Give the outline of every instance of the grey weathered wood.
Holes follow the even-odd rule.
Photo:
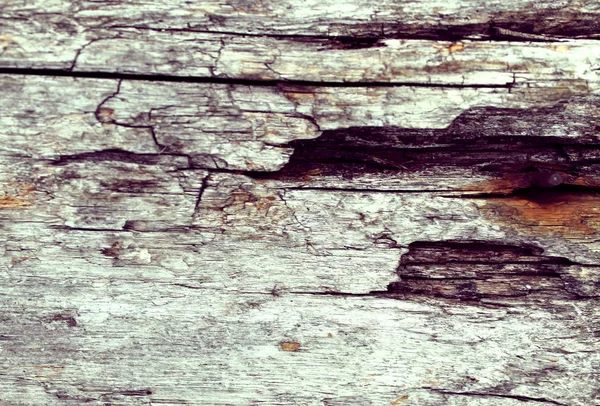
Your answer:
[[[383,87],[345,87],[261,86],[156,82],[29,77],[12,75],[1,78],[6,102],[2,107],[2,121],[8,133],[20,135],[2,147],[9,152],[47,158],[115,148],[137,153],[176,153],[189,155],[197,166],[238,170],[273,171],[282,167],[293,150],[286,145],[291,140],[317,137],[321,131],[357,126],[396,126],[406,128],[444,128],[468,108],[479,106],[518,108],[551,106],[574,95],[589,93],[589,88],[567,82],[540,81],[538,87],[491,88]],[[559,135],[574,136],[564,129]]]
[[[212,116],[233,117],[234,130],[212,125],[220,138],[233,142],[235,134],[259,144],[254,127],[243,123],[245,107],[279,128],[281,117],[305,121],[310,135],[297,126],[285,126],[271,143],[320,135],[316,127],[344,128],[350,123],[380,124],[386,120],[424,125],[398,115],[387,117],[385,104],[379,103],[378,115],[367,116],[356,101],[341,115],[335,113],[336,103],[349,93],[386,94],[389,105],[434,89],[342,89],[327,97],[287,98],[280,88],[217,85],[129,82],[104,80],[12,76],[4,79],[8,102],[3,109],[3,150],[5,267],[5,357],[14,370],[5,382],[3,400],[15,400],[24,390],[32,403],[155,401],[220,404],[327,402],[340,402],[378,404],[408,397],[414,404],[464,404],[509,404],[520,396],[566,404],[585,404],[594,397],[594,338],[597,268],[584,265],[597,263],[596,222],[571,230],[578,219],[558,218],[551,224],[544,223],[544,206],[539,209],[538,223],[520,224],[535,214],[517,212],[526,200],[468,199],[464,191],[490,192],[499,175],[481,173],[473,179],[466,168],[417,173],[409,170],[390,175],[364,174],[353,180],[316,174],[296,179],[263,179],[214,170],[211,162],[227,162],[227,156],[205,150],[205,137],[181,147],[174,140],[185,141],[212,119],[197,112],[210,106]],[[561,271],[565,289],[541,291],[522,297],[486,297],[480,305],[445,302],[415,294],[382,293],[395,281],[398,262],[414,241],[487,241],[540,247],[547,256],[560,256],[579,263]],[[596,99],[571,99],[566,110],[519,123],[529,136],[554,117],[553,134],[567,140],[586,139],[585,125]],[[253,168],[272,153],[266,147],[245,151]],[[459,97],[462,91],[485,98],[508,96],[468,89],[448,89]],[[573,204],[595,205],[594,197],[572,197]],[[455,116],[454,109],[441,118],[434,126],[442,127]],[[538,380],[561,381],[565,388],[557,395],[554,382],[542,386]],[[308,375],[300,391],[294,382],[304,369]],[[519,101],[524,107],[541,103],[536,97]],[[224,144],[240,154],[245,142]],[[24,305],[40,295],[46,299],[33,307]],[[271,395],[261,395],[257,388],[272,386]],[[518,210],[511,219],[498,210]],[[175,374],[166,380],[161,373],[165,368]],[[517,354],[525,360],[510,368]],[[378,380],[400,382],[389,388]],[[105,365],[87,361],[88,353]],[[178,381],[189,385],[191,392],[177,386]],[[354,362],[363,363],[358,369],[345,366]],[[216,394],[227,384],[229,394]],[[194,159],[200,152],[211,159]],[[446,367],[437,360],[449,359]]]
[[[490,3],[482,0],[468,0],[463,2],[386,0],[374,3],[363,0],[349,0],[342,3],[332,0],[302,2],[286,0],[275,3],[258,0],[238,0],[234,1],[212,0],[174,1],[158,5],[152,5],[132,0],[116,3],[109,1],[87,1],[67,2],[59,0],[13,0],[4,5],[1,16],[13,20],[30,19],[53,25],[57,33],[77,33],[87,28],[138,27],[145,29],[200,30],[212,32],[227,31],[243,34],[279,35],[376,36],[411,35],[437,39],[446,35],[462,35],[506,37],[513,39],[520,31],[526,40],[539,39],[540,35],[553,35],[572,36],[597,34],[596,19],[600,11],[597,1],[581,0],[576,2],[517,0]],[[44,28],[39,23],[37,33],[43,32]]]
[[[596,80],[598,44],[594,41],[571,41],[563,38],[596,38],[599,34],[596,25],[600,9],[595,1],[582,1],[566,6],[555,2],[509,1],[491,4],[478,0],[443,2],[382,1],[376,4],[355,0],[340,5],[337,1],[321,1],[311,4],[289,0],[266,4],[261,1],[178,1],[147,8],[136,2],[83,1],[75,2],[39,0],[34,2],[10,1],[0,10],[1,52],[0,67],[59,69],[211,77],[326,81],[403,82],[449,84],[503,84],[526,81],[531,73],[535,78]],[[488,42],[481,39],[517,41],[521,42]],[[446,41],[423,41],[418,38],[434,38]]]
[[[194,404],[213,405],[522,405],[600,405],[599,355],[600,225],[598,116],[597,2],[587,2],[376,2],[321,2],[201,1],[146,4],[135,2],[9,1],[0,8],[0,57],[2,100],[0,107],[0,314],[1,405],[110,405]]]

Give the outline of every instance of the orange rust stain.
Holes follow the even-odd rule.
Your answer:
[[[450,53],[457,52],[464,50],[464,44],[460,42],[459,42],[452,44],[448,49]]]
[[[526,173],[504,173],[499,177],[472,184],[469,190],[484,193],[501,193],[509,194],[515,190],[530,187],[531,183]],[[567,176],[563,183],[569,185],[592,187],[600,187],[600,178],[589,177],[581,177]],[[561,171],[561,167],[549,167],[545,169]]]
[[[289,352],[296,352],[300,350],[301,348],[301,344],[297,342],[291,341],[284,341],[286,342],[281,342],[279,345],[281,349],[281,350]]]
[[[313,181],[312,180],[312,176],[320,176],[323,174],[321,169],[314,169],[302,173],[302,179],[307,182]]]
[[[23,207],[33,205],[33,199],[32,192],[35,190],[33,184],[28,182],[10,182],[3,188],[4,190],[0,191],[0,209],[6,208],[6,209]]]
[[[333,334],[332,333],[328,333],[327,337],[329,338],[333,338]]]
[[[570,184],[576,185],[580,186],[595,187],[600,187],[600,179],[597,179],[589,177],[583,178],[585,177],[578,177],[572,181],[568,183]]]
[[[566,237],[573,237],[582,238],[596,235],[600,230],[600,195],[593,193],[577,193],[548,190],[525,196],[509,196],[505,198],[491,198],[486,200],[482,208],[484,215],[488,216],[505,226],[533,235],[557,234]]]
[[[1,196],[0,197],[0,208],[14,208],[24,206],[26,205],[25,201],[21,199],[11,197]]]
[[[550,48],[557,52],[566,52],[570,50],[570,46],[566,45],[556,45],[558,46],[553,46]]]
[[[103,122],[109,122],[114,120],[114,117],[115,109],[103,107],[98,110],[98,116],[102,123]]]
[[[407,400],[408,400],[409,396],[408,395],[404,395],[389,403],[394,406],[395,406]]]
[[[297,92],[289,91],[284,93],[284,96],[293,103],[298,104],[305,104],[312,105],[315,100],[315,94],[306,92]]]
[[[583,238],[596,235],[600,230],[600,194],[590,191],[583,190],[579,191],[552,188],[524,191],[511,194],[519,189],[525,190],[531,186],[526,174],[505,173],[501,178],[489,180],[472,185],[474,192],[503,194],[507,196],[489,197],[483,200],[476,200],[480,205],[483,215],[494,222],[530,235],[539,235],[556,234],[564,237]],[[569,177],[564,183],[568,185],[590,187],[600,187],[600,180],[592,177]]]
[[[303,175],[316,176],[322,175],[322,170],[320,169],[314,169],[307,171],[303,173]]]
[[[473,184],[469,190],[470,191],[474,191],[482,193],[501,193],[508,194],[517,189],[528,187],[530,183],[525,174],[506,173],[500,178],[487,180]]]
[[[0,35],[0,47],[5,48],[6,48],[11,44],[13,43],[18,44],[14,37],[7,35]]]
[[[31,257],[25,256],[21,257],[12,257],[11,260],[11,264],[14,266],[31,259]]]
[[[264,210],[266,211],[265,215],[267,215],[269,210],[273,205],[273,200],[268,198],[263,198],[261,197],[258,202],[255,203],[256,208],[260,210]]]

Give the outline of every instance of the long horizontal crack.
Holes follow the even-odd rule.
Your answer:
[[[61,166],[73,162],[79,162],[86,161],[90,162],[99,161],[113,161],[151,165],[158,164],[163,158],[170,157],[177,158],[177,157],[189,159],[189,156],[185,154],[169,153],[139,153],[116,149],[110,149],[98,151],[81,153],[70,155],[61,155],[56,159],[51,161],[53,165]]]
[[[353,297],[377,297],[388,294],[390,292],[384,291],[373,291],[365,293],[358,293],[335,291],[289,291],[285,293],[303,295],[328,296]]]
[[[519,395],[513,395],[493,393],[481,392],[463,392],[451,391],[429,387],[423,387],[423,389],[427,389],[441,394],[450,395],[462,396],[485,397],[491,397],[513,399],[525,402],[533,401],[542,403],[546,403],[563,406],[567,406],[566,404],[553,400],[545,398],[534,397]]]
[[[350,36],[346,35],[293,34],[281,33],[257,33],[221,30],[210,30],[199,28],[159,28],[143,26],[123,25],[113,25],[105,28],[112,29],[132,29],[144,31],[207,34],[262,38],[270,38],[303,42],[318,41],[327,41],[340,44],[343,49],[353,49],[368,48],[376,45],[379,41],[387,39],[414,40],[451,41],[466,40],[473,41],[524,42],[540,41],[545,42],[561,42],[573,37],[566,35],[544,35],[544,33],[527,33],[494,26],[493,24],[479,24],[471,27],[443,27],[429,31],[411,33],[407,32],[383,33],[376,35],[371,32],[361,35]],[[587,39],[590,36],[583,36]]]
[[[491,88],[510,89],[515,85],[511,82],[504,84],[434,84],[419,82],[395,82],[367,81],[345,82],[319,81],[293,80],[270,80],[235,78],[223,78],[199,76],[183,76],[156,74],[136,74],[98,71],[88,72],[54,69],[0,68],[0,74],[65,77],[80,78],[103,79],[163,82],[196,83],[203,83],[237,85],[275,87],[282,85],[290,85],[312,87],[332,87],[349,88],[372,87],[413,87],[436,88]]]
[[[400,193],[404,194],[417,193],[437,193],[460,192],[466,192],[469,190],[445,189],[424,189],[420,190],[414,189],[380,189],[343,187],[303,187],[281,187],[282,190],[311,191],[338,192],[359,193],[371,193],[396,194]],[[467,193],[465,197],[469,196]],[[476,190],[472,191],[476,193]]]

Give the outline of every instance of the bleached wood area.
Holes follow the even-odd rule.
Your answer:
[[[600,117],[600,4],[596,1],[468,1],[258,0],[118,1],[6,0],[0,7],[0,283],[0,405],[315,405],[332,406],[427,405],[600,405],[600,149],[598,121]]]

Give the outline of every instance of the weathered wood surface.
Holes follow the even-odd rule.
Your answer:
[[[216,405],[523,405],[600,405],[600,307],[600,246],[600,167],[597,22],[600,11],[597,2],[466,2],[259,1],[114,2],[12,1],[0,8],[0,208],[1,246],[0,403],[8,405],[128,405],[189,404]]]
[[[501,38],[509,35],[506,30],[532,35],[575,36],[593,37],[599,33],[597,23],[600,7],[592,0],[560,1],[510,0],[502,2],[488,2],[480,0],[467,0],[462,2],[432,1],[385,0],[374,3],[363,0],[349,0],[342,3],[335,0],[327,0],[299,2],[292,0],[269,2],[262,0],[182,0],[150,5],[141,1],[127,0],[116,3],[111,1],[12,0],[3,4],[2,17],[18,24],[27,21],[41,22],[28,31],[44,36],[50,27],[57,34],[77,34],[89,29],[132,27],[163,30],[221,32],[262,35],[350,36],[367,37],[396,36],[420,36],[430,39],[464,36]]]
[[[439,1],[381,1],[377,3],[354,0],[341,4],[336,0],[308,2],[284,1],[173,1],[149,7],[137,1],[85,1],[69,2],[58,0],[11,1],[0,9],[0,67],[57,69],[205,77],[346,82],[408,82],[412,83],[502,85],[524,81],[528,78],[556,80],[597,80],[597,42],[572,38],[597,38],[600,33],[597,22],[600,17],[600,7],[596,1],[509,1],[492,3],[476,0],[456,2]],[[509,44],[487,40],[514,41]]]

